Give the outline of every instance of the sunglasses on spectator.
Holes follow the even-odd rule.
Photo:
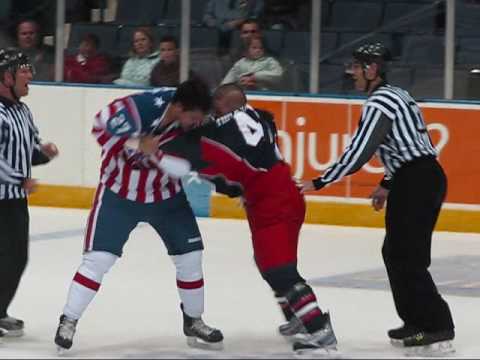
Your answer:
[[[245,30],[240,33],[244,34],[253,33],[257,33],[257,30]]]

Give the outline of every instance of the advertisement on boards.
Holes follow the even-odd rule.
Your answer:
[[[274,113],[279,133],[280,148],[285,159],[291,165],[294,176],[300,179],[311,179],[323,173],[333,162],[337,160],[351,140],[352,136],[357,128],[363,102],[359,100],[308,99],[280,98],[261,99],[253,97],[249,102],[254,106],[268,110]],[[439,159],[448,176],[448,186],[447,203],[480,204],[480,143],[477,139],[480,132],[480,106],[442,103],[420,103],[430,136],[439,153]],[[380,162],[374,157],[355,174],[312,194],[330,196],[366,198],[383,177],[383,169]]]

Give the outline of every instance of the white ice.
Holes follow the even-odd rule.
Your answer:
[[[278,335],[276,330],[282,319],[271,293],[254,266],[247,222],[240,220],[232,220],[199,218],[199,223],[205,241],[204,270],[206,288],[206,322],[223,330],[225,349],[219,353],[188,348],[182,333],[181,321],[174,269],[161,241],[149,226],[140,226],[132,233],[123,257],[105,277],[100,291],[80,321],[72,350],[65,356],[75,358],[294,358],[290,346]],[[57,356],[53,338],[70,282],[81,260],[83,230],[88,211],[78,210],[31,207],[31,232],[30,261],[10,310],[11,315],[24,319],[26,323],[26,336],[16,339],[4,339],[0,345],[0,358],[51,358]],[[397,358],[405,356],[402,350],[390,346],[386,336],[386,329],[402,325],[395,312],[390,291],[324,287],[314,286],[322,310],[329,310],[338,340],[339,356],[347,358]],[[383,267],[380,251],[384,230],[380,229],[311,225],[307,224],[302,229],[299,253],[299,267],[304,277],[310,279]],[[480,346],[477,335],[480,324],[480,299],[476,297],[445,296],[451,307],[456,324],[455,357],[472,358],[480,356]],[[480,234],[436,232],[433,244],[433,264],[437,258],[458,255],[480,256]]]

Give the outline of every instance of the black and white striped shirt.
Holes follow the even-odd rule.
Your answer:
[[[34,150],[40,148],[40,140],[38,136],[38,131],[33,122],[33,117],[27,105],[21,102],[14,102],[4,97],[0,97],[0,200],[25,198],[27,195],[22,186],[23,181],[31,176],[32,156]]]
[[[338,161],[326,170],[323,176],[314,180],[315,189],[319,189],[329,183],[340,180],[344,176],[356,172],[368,161],[375,152],[379,157],[385,169],[385,179],[391,179],[400,167],[414,159],[426,156],[436,156],[437,152],[431,141],[419,107],[412,97],[405,90],[386,84],[381,84],[369,97],[363,107],[358,129],[353,136],[351,143],[346,149]]]

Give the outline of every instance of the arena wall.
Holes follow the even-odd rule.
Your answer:
[[[43,139],[57,144],[62,154],[56,160],[45,166],[36,167],[33,174],[41,183],[39,191],[30,197],[31,205],[89,208],[97,182],[100,159],[100,149],[90,134],[94,114],[112,100],[141,90],[107,87],[83,87],[35,84],[31,86],[31,94],[24,100],[31,108]],[[292,166],[293,176],[306,179],[317,176],[336,160],[348,144],[357,125],[363,100],[342,98],[249,95],[249,100],[254,105],[274,112],[279,131],[280,145],[284,157]],[[437,230],[480,232],[480,142],[476,141],[480,130],[480,104],[451,102],[420,102],[434,143],[440,153],[440,160],[448,176],[449,184],[447,200],[438,223]],[[375,212],[369,207],[368,196],[381,179],[383,170],[375,158],[363,167],[358,173],[328,187],[317,193],[307,194],[307,222],[316,223],[355,226],[383,226],[383,212]],[[195,177],[184,179],[187,194],[197,216],[244,218],[244,212],[238,201],[214,194],[209,184]]]

